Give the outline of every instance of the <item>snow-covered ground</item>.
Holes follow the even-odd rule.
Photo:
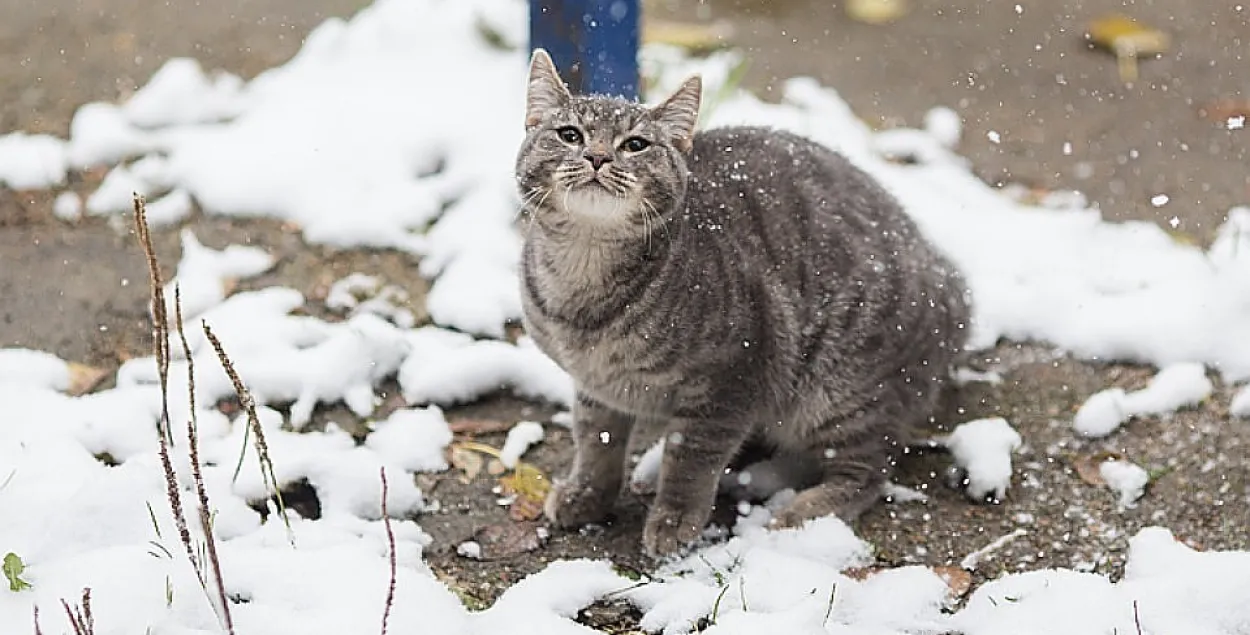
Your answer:
[[[193,362],[203,472],[237,633],[376,633],[389,580],[387,528],[381,519],[381,472],[386,471],[398,569],[391,632],[450,633],[575,633],[587,630],[568,618],[605,593],[626,597],[644,610],[644,628],[680,634],[711,615],[714,633],[1136,633],[1218,633],[1250,632],[1250,553],[1196,553],[1158,527],[1133,537],[1123,581],[1064,569],[1013,574],[983,585],[952,615],[947,582],[926,567],[904,567],[852,578],[845,570],[870,563],[872,549],[835,518],[796,530],[766,532],[767,507],[746,507],[731,536],[655,571],[648,585],[621,577],[607,562],[559,562],[513,587],[489,610],[470,613],[422,562],[429,538],[409,516],[431,505],[409,474],[447,469],[443,450],[453,438],[439,407],[469,401],[504,384],[523,397],[568,403],[569,379],[527,341],[502,342],[504,321],[520,315],[515,269],[519,248],[511,167],[522,129],[525,3],[515,0],[380,0],[350,21],[330,20],[314,31],[294,60],[247,83],[226,75],[206,75],[193,60],[173,60],[124,105],[89,104],[77,112],[68,141],[16,133],[0,138],[0,181],[19,188],[59,186],[72,168],[116,165],[87,201],[58,200],[57,216],[111,215],[126,223],[132,191],[148,195],[154,223],[177,223],[197,203],[208,214],[276,217],[298,225],[310,243],[397,248],[421,257],[420,273],[434,280],[427,306],[436,326],[418,327],[382,303],[354,303],[350,291],[369,282],[346,280],[335,298],[352,316],[338,323],[291,313],[306,301],[297,290],[275,287],[230,295],[228,280],[262,273],[272,257],[254,248],[207,249],[188,232],[176,278],[184,295],[191,359],[175,348],[171,377],[175,459],[186,504],[195,499],[183,426],[191,414],[185,379]],[[1023,205],[979,182],[950,148],[959,137],[958,118],[936,109],[925,130],[870,131],[833,91],[806,78],[788,81],[781,104],[766,104],[738,90],[718,91],[738,59],[732,52],[695,60],[658,46],[645,51],[645,67],[662,93],[690,72],[703,72],[709,98],[703,124],[760,123],[791,129],[838,148],[892,189],[927,233],[963,267],[976,296],[975,341],[985,347],[1001,338],[1045,340],[1082,358],[1137,361],[1171,368],[1142,393],[1108,393],[1078,416],[1077,432],[1106,435],[1131,415],[1171,410],[1210,395],[1209,370],[1231,383],[1250,379],[1250,208],[1234,209],[1209,250],[1178,243],[1151,223],[1109,224],[1073,196],[1043,208]],[[31,633],[36,605],[45,633],[70,632],[61,604],[91,587],[96,634],[185,634],[222,632],[211,601],[194,575],[169,512],[155,431],[161,405],[154,359],[133,359],[118,370],[116,388],[83,395],[74,389],[75,367],[38,351],[0,353],[0,551],[21,557],[28,589],[0,592],[0,633]],[[230,419],[212,406],[234,392],[199,327],[209,323],[256,396],[278,482],[308,480],[323,506],[319,520],[292,518],[290,528],[248,506],[269,496],[241,418]],[[949,440],[977,493],[1003,495],[1020,438],[1005,419],[973,421]],[[373,430],[362,445],[333,424],[323,432],[296,432],[319,404],[343,402]],[[409,406],[374,421],[377,383],[396,375]],[[1109,474],[1127,503],[1137,495],[1140,474]],[[541,437],[541,426],[518,430],[508,456]],[[484,24],[512,47],[492,46],[480,35]],[[292,403],[289,421],[268,405]],[[1250,413],[1245,390],[1232,411]]]

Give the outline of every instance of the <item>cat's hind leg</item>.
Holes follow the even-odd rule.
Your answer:
[[[558,526],[568,528],[604,520],[611,512],[621,489],[627,448],[635,417],[610,408],[579,392],[574,406],[572,433],[575,449],[572,468],[566,477],[555,482],[545,502],[544,511],[548,519]]]
[[[802,525],[805,521],[834,514],[844,522],[851,523],[883,497],[884,489],[899,455],[904,449],[896,434],[871,432],[866,429],[858,438],[842,439],[841,443],[811,450],[819,462],[820,483],[798,492],[796,497],[775,514],[771,524],[775,527],[794,527]]]

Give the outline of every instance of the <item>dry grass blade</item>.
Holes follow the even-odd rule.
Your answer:
[[[206,561],[212,565],[217,596],[215,609],[228,634],[235,635],[211,524],[211,514],[198,453],[198,433],[194,402],[194,374],[189,347],[183,329],[179,288],[175,287],[175,308],[176,326],[188,360],[188,387],[190,411],[188,426],[190,460],[197,493],[200,525],[205,537],[205,544],[199,546],[204,550],[199,554],[190,533],[170,452],[173,442],[169,412],[168,379],[170,360],[170,332],[162,279],[147,220],[144,199],[136,194],[134,198],[136,230],[149,266],[154,336],[154,349],[157,362],[162,404],[159,424],[160,454],[172,513],[189,560],[205,593],[209,593],[204,567]],[[92,635],[89,593],[84,590],[84,610],[75,626],[75,635]]]
[[[387,500],[389,493],[385,467],[380,469],[381,487],[381,513],[387,537],[389,560],[389,583],[383,611],[381,626],[381,635],[387,635],[389,617],[393,606],[396,587],[397,569],[397,561],[395,540],[388,513]]]
[[[198,444],[198,424],[195,405],[195,381],[193,357],[185,334],[179,285],[175,285],[175,322],[180,341],[188,364],[188,394],[190,414],[187,426],[189,456],[198,502],[199,519],[205,538],[205,545],[209,563],[211,567],[222,619],[229,633],[234,633],[233,623],[214,535],[212,529],[211,509],[204,482]]]
[[[214,349],[221,364],[231,381],[241,404],[247,414],[249,425],[258,457],[259,465],[264,482],[274,493],[280,515],[286,529],[289,541],[294,545],[294,538],[282,493],[273,467],[263,429],[256,411],[255,400],[247,389],[220,341],[206,322],[202,322],[202,327],[206,337]]]
[[[64,599],[60,600],[67,615],[75,635],[94,635],[94,628],[93,617],[90,608],[90,588],[83,588],[82,601],[81,606],[73,608]]]
[[[171,510],[181,541],[202,588],[207,589],[207,583],[200,560],[196,555],[181,499],[180,490],[170,454],[170,447],[173,441],[169,423],[168,392],[169,350],[169,337],[162,277],[147,222],[144,198],[136,195],[134,199],[134,214],[137,234],[148,264],[150,280],[150,295],[152,306],[154,349],[160,382],[161,412],[158,428],[160,457],[166,483],[166,491]]]

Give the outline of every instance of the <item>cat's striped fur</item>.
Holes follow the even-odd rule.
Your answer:
[[[840,155],[793,134],[757,128],[727,128],[694,134],[700,87],[696,77],[655,109],[607,97],[569,95],[546,54],[538,51],[531,64],[526,138],[519,152],[516,175],[528,211],[522,265],[526,331],[577,381],[574,465],[548,499],[547,514],[557,525],[570,526],[599,520],[610,511],[622,481],[627,439],[638,420],[663,425],[667,440],[658,487],[643,534],[650,552],[670,552],[698,536],[709,515],[721,473],[748,439],[766,443],[781,453],[819,462],[822,477],[776,517],[784,525],[832,513],[850,521],[875,501],[911,426],[931,417],[954,356],[964,343],[969,306],[961,275],[924,238],[890,195]]]

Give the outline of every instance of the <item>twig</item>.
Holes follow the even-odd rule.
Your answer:
[[[1138,601],[1134,599],[1133,604],[1134,619],[1136,631],[1136,635],[1143,635],[1143,631],[1140,619]]]
[[[64,599],[60,600],[67,615],[75,635],[94,635],[94,627],[93,618],[90,607],[90,588],[84,588],[82,595],[82,603],[80,607],[72,608]]]
[[[33,615],[34,635],[43,635],[43,633],[39,619],[39,609],[36,604],[33,608]]]
[[[822,623],[822,625],[827,625],[829,618],[831,617],[835,602],[836,596],[837,585],[835,582],[831,588],[826,610]]]
[[[381,635],[386,635],[387,631],[389,618],[393,605],[396,588],[397,566],[396,546],[387,508],[388,484],[385,467],[381,467],[380,474],[382,487],[381,496],[381,512],[387,538],[389,558],[389,583],[382,617],[381,630]]]
[[[144,198],[136,194],[134,198],[134,215],[137,235],[146,258],[149,270],[153,321],[153,346],[160,380],[161,412],[158,427],[160,457],[165,480],[167,496],[180,539],[186,550],[188,558],[202,587],[208,589],[201,562],[196,555],[181,499],[177,477],[170,454],[170,447],[173,442],[169,424],[168,389],[169,355],[169,338],[163,282],[148,226]]]
[[[289,541],[294,545],[294,536],[286,510],[283,496],[275,473],[262,427],[256,411],[255,400],[244,384],[220,341],[212,331],[208,323],[202,321],[202,327],[206,337],[214,349],[221,365],[233,384],[238,398],[248,417],[249,427],[254,436],[254,444],[257,451],[259,465],[264,482],[274,493],[280,515],[286,529]]]

